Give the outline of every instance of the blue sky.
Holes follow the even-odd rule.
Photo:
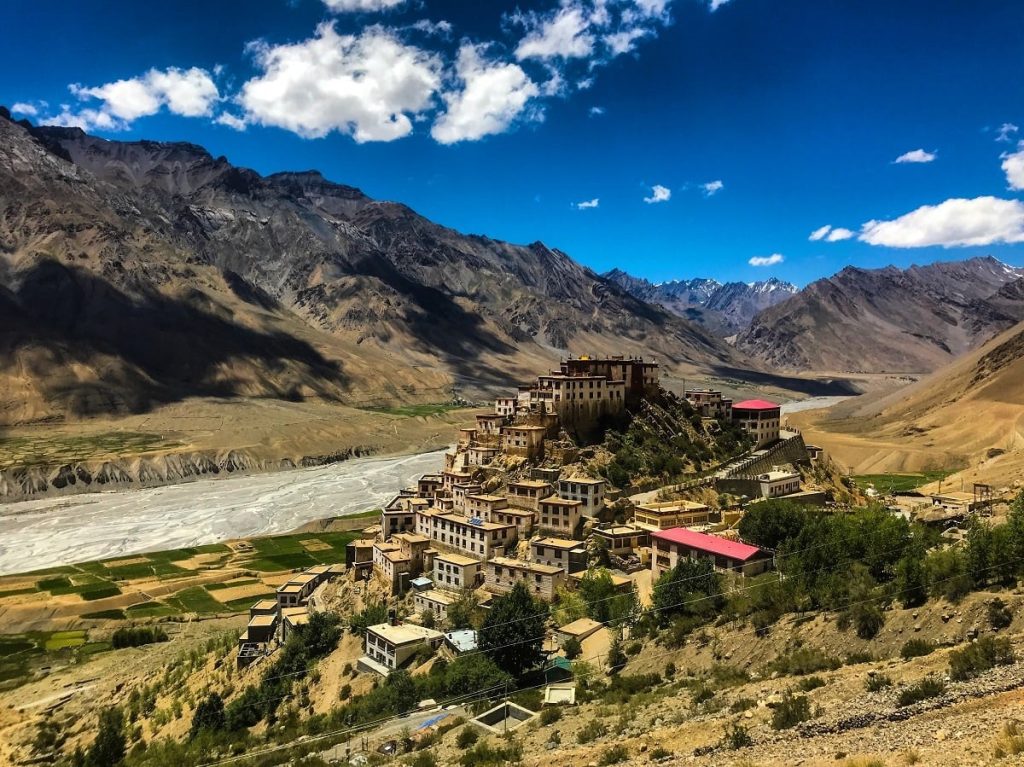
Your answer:
[[[750,280],[775,276],[802,284],[851,264],[868,267],[990,254],[1024,266],[1024,144],[1024,11],[1015,0],[845,0],[537,0],[519,3],[418,0],[268,0],[156,3],[9,0],[0,5],[0,28],[8,31],[0,55],[0,101],[33,121],[77,124],[111,139],[189,140],[261,172],[318,168],[330,179],[360,187],[372,197],[401,201],[442,224],[515,242],[544,241],[600,272],[616,266],[653,280],[698,276]]]

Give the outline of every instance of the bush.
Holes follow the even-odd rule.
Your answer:
[[[862,603],[854,606],[851,611],[851,619],[858,637],[865,640],[873,639],[879,632],[884,624],[884,616],[880,608],[875,604],[866,604]]]
[[[795,696],[787,690],[782,699],[774,708],[771,723],[772,728],[776,730],[788,729],[811,718],[811,710],[809,700],[805,695]]]
[[[628,749],[624,746],[620,744],[609,747],[602,752],[598,763],[603,766],[619,764],[629,758]]]
[[[426,751],[420,751],[415,757],[410,764],[410,767],[437,767],[437,761],[433,753]]]
[[[568,660],[573,660],[579,657],[582,653],[582,646],[579,640],[574,637],[569,637],[562,646],[563,653]]]
[[[599,720],[594,719],[587,722],[577,734],[577,742],[582,745],[593,741],[607,734],[607,726]]]
[[[732,724],[727,729],[723,741],[723,746],[728,749],[735,750],[751,746],[753,742],[746,728],[738,724]]]
[[[1008,665],[1014,663],[1015,657],[1008,639],[991,637],[985,637],[960,650],[950,653],[950,677],[954,680],[964,680],[975,676],[998,665]]]
[[[664,673],[664,677],[667,679],[671,679],[675,677],[676,671],[676,667],[674,662],[669,661],[665,666]]]
[[[460,759],[461,767],[487,767],[491,765],[498,765],[508,762],[519,762],[522,758],[522,746],[516,742],[509,742],[500,746],[492,746],[486,742],[481,742],[473,749],[464,753]]]
[[[892,686],[892,680],[887,675],[881,674],[870,674],[865,681],[865,689],[869,692],[876,692]]]
[[[561,709],[557,707],[549,707],[542,710],[540,716],[540,721],[542,725],[547,726],[558,722],[562,717]]]
[[[662,747],[658,746],[651,750],[649,755],[652,761],[659,761],[671,757],[673,753]]]
[[[168,636],[162,628],[156,627],[142,626],[138,627],[123,627],[116,630],[112,636],[111,643],[114,649],[142,646],[148,644],[168,641]]]
[[[732,703],[729,708],[730,712],[735,713],[740,713],[756,707],[757,701],[751,698],[739,698]]]
[[[941,679],[934,677],[927,677],[916,684],[902,690],[899,695],[897,701],[897,705],[901,706],[908,706],[939,695],[943,693],[945,689],[945,684]]]
[[[926,640],[918,639],[912,639],[905,642],[901,649],[901,657],[906,660],[913,658],[926,656],[933,652],[936,648],[934,644]]]
[[[1005,723],[1001,737],[998,739],[994,749],[994,756],[998,759],[1002,759],[1008,756],[1024,754],[1024,735],[1021,734],[1019,725],[1015,722],[1009,721]]]
[[[459,733],[456,739],[456,743],[459,748],[464,750],[476,744],[479,738],[479,733],[475,727],[465,726]]]
[[[1013,619],[1013,614],[1009,607],[999,598],[995,598],[989,604],[987,612],[989,622],[992,628],[997,631],[1010,626]]]
[[[785,675],[804,675],[811,674],[821,671],[838,669],[842,664],[838,658],[828,655],[821,650],[813,648],[800,648],[784,656],[781,656],[769,665],[769,669]]]
[[[805,692],[809,692],[815,689],[825,686],[826,682],[820,676],[811,676],[800,680],[798,684],[799,689]]]

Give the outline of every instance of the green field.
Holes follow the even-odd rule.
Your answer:
[[[58,632],[35,632],[13,635],[0,635],[0,684],[5,688],[16,686],[28,680],[35,668],[49,663],[51,658],[68,658],[72,653],[80,659],[111,649],[110,643],[103,641],[89,642],[87,630],[74,630]]]
[[[46,435],[0,437],[0,469],[21,466],[59,464],[120,455],[134,455],[156,449],[164,449],[179,446],[177,442],[167,440],[161,435],[152,433],[120,431],[83,435],[55,433]]]
[[[863,490],[872,487],[880,493],[900,493],[912,491],[924,485],[943,479],[953,473],[952,469],[914,473],[872,474],[862,475],[855,475],[853,479],[858,487]]]

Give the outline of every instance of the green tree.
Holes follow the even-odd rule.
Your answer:
[[[471,591],[464,591],[458,599],[449,606],[446,612],[446,617],[449,629],[453,631],[474,628],[479,605],[476,595]]]
[[[617,674],[626,665],[628,658],[623,650],[620,636],[618,631],[614,631],[606,659],[608,667],[610,673]]]
[[[928,586],[924,566],[924,551],[919,547],[910,547],[897,564],[895,584],[896,596],[905,608],[917,607],[923,604],[927,600],[928,592]]]
[[[573,660],[579,657],[582,653],[582,646],[579,640],[575,637],[570,637],[562,644],[562,650],[566,658]]]
[[[537,665],[542,658],[542,647],[547,616],[547,605],[531,596],[524,583],[519,580],[508,594],[495,599],[478,633],[478,644],[480,649],[497,664],[500,669],[516,676]]]
[[[86,764],[90,767],[114,767],[122,762],[125,756],[126,737],[124,730],[124,722],[121,710],[115,707],[104,708],[100,713],[97,735],[86,756]]]
[[[611,602],[615,594],[615,588],[610,573],[605,568],[592,568],[587,570],[579,581],[578,592],[586,603],[589,617],[599,622],[606,623],[610,619]]]
[[[190,738],[194,738],[203,730],[217,731],[222,730],[226,727],[226,719],[223,701],[220,695],[216,692],[212,692],[197,705],[193,715],[190,733]]]
[[[738,531],[743,540],[755,545],[771,549],[775,549],[798,535],[808,520],[808,511],[790,502],[777,500],[767,500],[750,506],[739,522]]]
[[[653,588],[653,612],[660,625],[667,625],[673,616],[679,615],[705,617],[711,617],[722,604],[720,577],[715,571],[710,560],[704,559],[695,561],[683,558],[679,560],[673,569],[662,574]]]

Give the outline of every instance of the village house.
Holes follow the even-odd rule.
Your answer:
[[[489,521],[506,525],[514,525],[517,530],[517,535],[520,540],[526,540],[531,536],[536,525],[537,513],[531,510],[507,507],[490,513]]]
[[[247,625],[246,633],[239,639],[240,643],[268,644],[275,638],[279,618],[276,610],[273,614],[265,615],[256,615],[251,617]]]
[[[423,474],[417,482],[417,495],[422,498],[430,499],[434,499],[438,493],[443,492],[443,477],[439,474]]]
[[[509,482],[507,488],[507,499],[510,506],[534,511],[538,511],[540,500],[552,495],[553,489],[549,482],[537,479],[528,479]]]
[[[501,434],[501,446],[508,455],[533,460],[543,459],[544,451],[544,440],[547,429],[542,426],[524,425],[503,426]]]
[[[382,509],[381,520],[381,530],[385,541],[396,533],[411,531],[415,529],[415,515],[418,510],[428,508],[431,504],[429,500],[421,497],[400,495],[395,497]]]
[[[277,589],[278,604],[280,608],[298,606],[304,603],[319,584],[320,580],[316,574],[303,573],[295,576]]]
[[[392,594],[397,594],[405,591],[407,582],[411,572],[411,556],[403,552],[400,543],[380,541],[374,544],[373,555],[373,573],[388,586]]]
[[[947,512],[954,514],[965,515],[985,505],[983,500],[976,497],[972,492],[952,491],[945,493],[937,493],[930,496],[933,507],[941,508]]]
[[[759,483],[762,497],[770,499],[789,495],[799,492],[801,487],[801,478],[798,472],[784,470],[774,467],[771,471],[758,475],[757,479]]]
[[[359,661],[360,667],[386,676],[392,671],[405,665],[416,653],[423,646],[436,650],[443,641],[443,633],[424,627],[411,624],[394,625],[389,623],[368,626],[365,641],[365,655]]]
[[[596,528],[591,532],[591,536],[602,542],[605,549],[611,554],[622,556],[630,554],[640,548],[650,546],[650,530],[629,525],[610,525],[605,527]]]
[[[517,581],[523,581],[531,593],[542,600],[550,602],[554,599],[556,589],[564,582],[565,573],[562,568],[503,557],[497,557],[485,563],[485,579],[484,588],[495,594],[505,594],[511,591]]]
[[[518,404],[518,397],[500,397],[495,400],[495,414],[507,419],[515,416]]]
[[[612,571],[608,571],[608,575],[611,581],[613,593],[618,594],[627,594],[632,590],[634,581],[629,577]],[[584,570],[572,573],[567,576],[568,585],[573,588],[578,588],[581,581],[586,577],[589,570]]]
[[[262,599],[253,604],[250,608],[249,612],[250,618],[258,616],[277,615],[279,611],[279,606],[276,599]]]
[[[482,577],[482,563],[474,558],[454,553],[439,553],[434,557],[433,580],[436,587],[456,591],[477,588]]]
[[[284,608],[281,612],[281,641],[285,643],[297,628],[308,625],[310,615],[307,607],[294,607],[292,608]]]
[[[476,434],[476,440],[497,440],[501,433],[502,428],[505,424],[507,420],[505,416],[496,414],[480,414],[476,416],[477,425]]]
[[[494,510],[507,508],[508,502],[504,496],[478,493],[465,496],[464,506],[466,515],[470,517],[477,517],[487,520],[491,520],[491,515]]]
[[[558,567],[564,570],[567,574],[587,569],[587,551],[585,543],[574,540],[548,537],[531,540],[531,560],[536,563]]]
[[[443,490],[448,493],[452,493],[456,485],[471,483],[473,478],[473,473],[467,470],[450,468],[446,468],[442,473]]]
[[[718,419],[731,420],[733,416],[733,400],[723,397],[721,391],[706,389],[686,389],[685,398],[701,417]]]
[[[488,465],[500,454],[500,450],[497,446],[479,445],[472,445],[466,450],[467,464],[471,466],[484,466]]]
[[[756,448],[778,440],[780,436],[781,422],[781,409],[778,404],[765,400],[756,399],[742,401],[733,405],[733,420],[753,438]]]
[[[458,430],[457,448],[467,448],[476,441],[477,429],[470,427],[463,427]]]
[[[660,378],[658,362],[646,361],[641,358],[626,358],[620,355],[598,358],[582,355],[577,358],[569,358],[561,362],[560,369],[563,374],[569,376],[602,376],[610,382],[620,382],[623,386],[626,402],[635,402],[657,391]]]
[[[391,540],[399,545],[401,554],[409,559],[410,573],[420,572],[428,567],[424,560],[425,555],[431,545],[429,537],[413,532],[395,534]]]
[[[541,500],[540,505],[538,526],[541,531],[571,538],[575,535],[582,518],[582,503],[577,500],[567,500],[554,496]]]
[[[692,531],[681,528],[652,532],[652,582],[656,582],[662,574],[673,569],[682,558],[696,560],[709,559],[717,571],[731,571],[746,577],[758,575],[771,569],[773,560],[771,553],[754,546],[716,536]]]
[[[665,530],[670,528],[703,526],[709,524],[710,518],[710,510],[707,505],[689,500],[679,500],[675,501],[643,503],[634,507],[633,526],[649,531]]]
[[[558,483],[558,496],[567,500],[577,500],[581,502],[581,512],[584,516],[594,518],[604,507],[604,498],[606,481],[602,479],[586,477],[575,477],[566,479],[560,479]]]
[[[447,621],[447,609],[458,598],[450,592],[434,589],[425,591],[415,593],[413,599],[416,612],[421,613],[428,610],[433,614],[438,622]]]
[[[554,635],[554,639],[559,646],[562,646],[571,639],[581,642],[604,628],[604,624],[588,617],[584,617],[563,626],[555,630]]]
[[[467,508],[467,498],[472,495],[480,494],[484,488],[479,482],[466,482],[454,485],[451,491],[452,503],[453,508],[461,513],[465,513]]]
[[[508,550],[517,540],[516,526],[500,524],[449,513],[442,513],[429,515],[429,538],[444,547],[450,548],[480,559],[489,559],[498,551]]]

